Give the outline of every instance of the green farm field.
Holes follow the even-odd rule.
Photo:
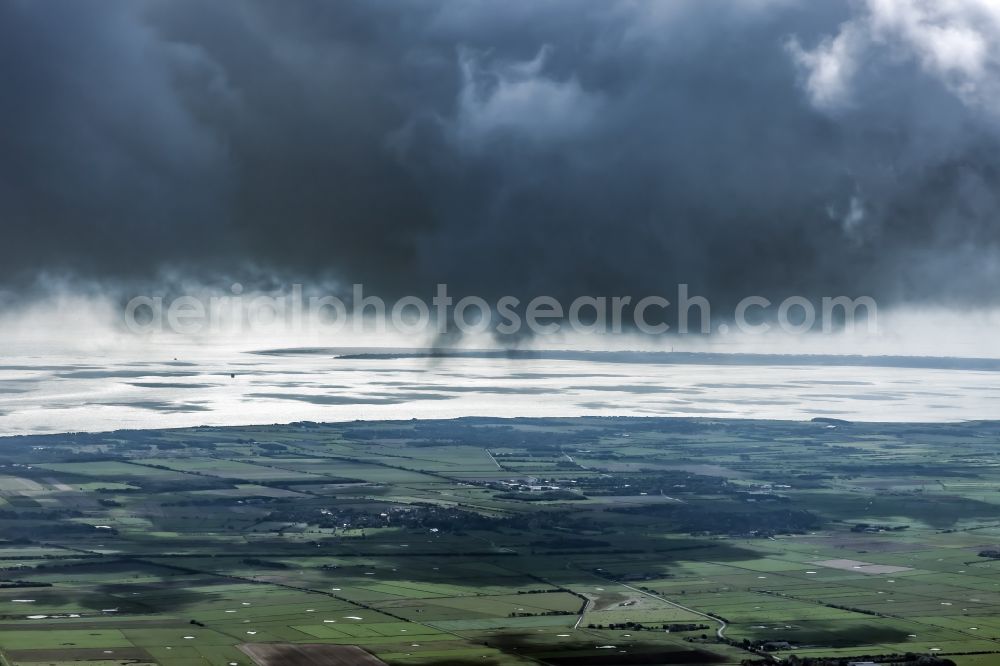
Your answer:
[[[470,419],[447,421],[364,422],[29,436],[0,439],[0,665],[129,664],[171,666],[294,663],[312,653],[315,662],[408,665],[517,665],[852,663],[987,665],[1000,663],[1000,425],[990,422],[945,425],[855,424],[840,421],[782,422],[644,418]]]

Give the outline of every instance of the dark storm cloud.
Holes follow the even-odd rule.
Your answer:
[[[45,274],[77,276],[125,286],[164,279],[321,279],[361,282],[385,296],[430,293],[434,282],[448,282],[454,294],[572,296],[669,293],[681,281],[723,306],[746,294],[873,295],[888,304],[954,298],[992,303],[998,270],[1000,150],[998,51],[1000,20],[981,0],[952,3],[944,10],[918,0],[888,0],[878,4],[781,0],[640,2],[214,2],[111,0],[99,3],[0,1],[0,225],[0,277],[9,287]]]

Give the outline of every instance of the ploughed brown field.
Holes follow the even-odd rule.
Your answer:
[[[237,647],[260,666],[387,666],[384,662],[359,647],[351,645],[307,644],[242,644]]]

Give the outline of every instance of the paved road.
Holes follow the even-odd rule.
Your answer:
[[[573,628],[574,630],[578,628],[584,618],[586,613],[590,610],[593,604],[592,600],[588,599],[583,610],[581,612]]]
[[[624,583],[619,583],[621,586],[638,593],[661,601],[679,609],[689,612],[707,619],[719,625],[715,633],[719,639],[725,639],[724,633],[728,625],[724,620],[693,609],[669,600],[659,595],[642,590]]]

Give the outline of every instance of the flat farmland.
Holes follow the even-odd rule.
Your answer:
[[[1000,429],[995,423],[921,425],[583,418],[374,422],[33,436],[0,441],[0,654],[9,666],[81,663],[175,666],[290,663],[364,663],[397,665],[767,664],[796,655],[825,663],[857,657],[974,666],[1000,661],[1000,466],[989,464]]]

